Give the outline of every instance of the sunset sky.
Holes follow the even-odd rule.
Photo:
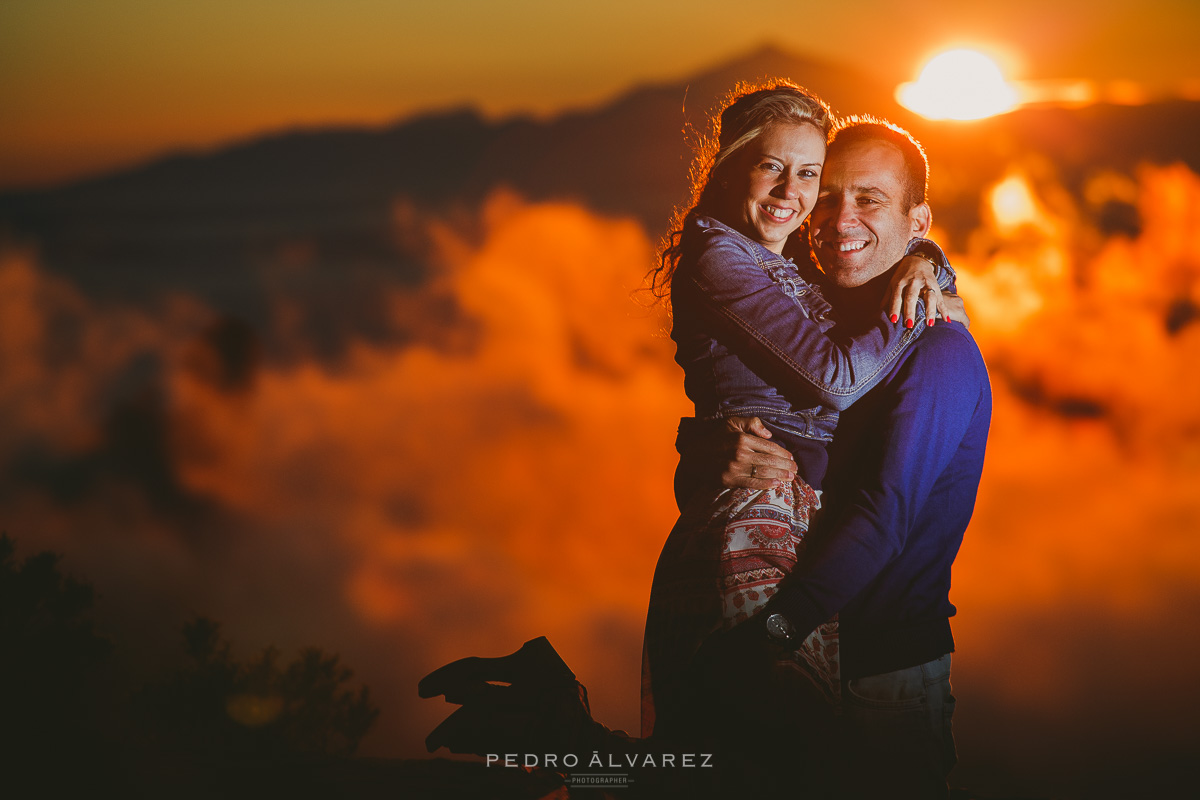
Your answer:
[[[902,3],[870,0],[852,6],[809,4],[731,14],[728,3],[711,0],[649,3],[631,0],[584,4],[531,0],[497,3],[448,0],[437,4],[388,0],[220,0],[174,3],[151,0],[8,0],[0,5],[0,188],[38,184],[133,161],[170,148],[203,146],[293,126],[386,123],[419,110],[469,104],[490,114],[537,113],[595,104],[639,83],[675,80],[770,41],[801,55],[854,64],[891,84],[913,79],[924,60],[947,46],[969,44],[998,57],[1010,78],[1129,80],[1156,94],[1196,93],[1200,70],[1192,51],[1200,31],[1200,5],[1184,0],[963,3],[947,0]]]
[[[1200,4],[1190,0],[964,3],[959,0],[762,5],[732,14],[729,2],[387,2],[383,0],[0,0],[0,524],[23,554],[56,550],[68,571],[97,586],[96,620],[134,686],[171,662],[181,622],[197,612],[219,619],[238,654],[316,644],[341,654],[383,709],[362,753],[424,758],[423,738],[448,709],[415,696],[420,675],[465,654],[497,655],[545,633],[586,684],[598,719],[634,730],[645,607],[655,560],[677,514],[670,494],[676,420],[689,412],[664,310],[636,294],[684,178],[682,111],[673,91],[614,111],[605,105],[636,85],[694,80],[768,43],[800,58],[849,65],[891,87],[914,80],[927,60],[951,47],[978,48],[1014,82],[1084,81],[1115,106],[1025,111],[979,123],[914,120],[931,152],[936,239],[947,245],[997,397],[984,480],[954,576],[959,782],[986,796],[1097,798],[1192,763],[1200,749],[1200,536],[1200,162],[1191,131],[1200,103],[1138,104],[1173,97],[1200,101]],[[478,150],[448,166],[402,136],[299,136],[217,158],[188,160],[82,190],[23,196],[5,190],[51,186],[183,149],[204,151],[294,128],[386,126],[421,112],[474,106],[490,123],[454,116],[442,155],[478,135]],[[501,126],[491,120],[532,114],[540,124]],[[584,109],[574,124],[549,122],[559,111]],[[1165,685],[1167,698],[1146,703],[1147,688]]]

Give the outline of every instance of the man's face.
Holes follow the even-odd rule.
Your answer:
[[[923,203],[905,211],[904,158],[897,147],[885,141],[865,140],[832,151],[825,164],[818,199],[811,216],[813,248],[824,271],[837,286],[847,288],[859,286],[886,272],[904,256],[908,241],[927,233],[930,221],[929,206]]]

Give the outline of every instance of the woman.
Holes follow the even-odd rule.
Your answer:
[[[704,719],[695,706],[709,702],[688,670],[705,640],[757,613],[800,555],[827,464],[826,450],[839,412],[876,384],[923,327],[882,314],[874,327],[850,336],[834,327],[830,306],[785,253],[808,251],[796,236],[816,201],[832,115],[822,101],[792,83],[778,82],[764,88],[740,91],[722,110],[714,140],[698,156],[693,201],[667,241],[652,283],[661,296],[669,291],[678,361],[685,371],[685,388],[701,420],[756,415],[792,453],[799,471],[791,483],[762,491],[742,489],[696,493],[687,503],[660,556],[651,596],[643,663],[643,737],[657,731],[672,736]],[[791,683],[832,708],[840,691],[835,619],[822,626],[772,667],[773,674],[791,674]],[[913,307],[918,291],[926,296],[928,325],[937,314],[950,315],[937,284],[941,252],[930,242],[915,239],[893,282],[891,305]],[[940,278],[948,283],[952,272],[943,268]]]

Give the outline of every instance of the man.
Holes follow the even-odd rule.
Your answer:
[[[867,797],[946,797],[945,778],[956,759],[949,725],[954,707],[949,681],[952,606],[948,599],[951,566],[972,513],[981,473],[991,410],[990,386],[980,351],[962,325],[938,324],[918,338],[899,358],[884,381],[842,416],[831,450],[831,470],[824,484],[833,502],[811,540],[803,562],[760,613],[729,641],[743,644],[759,638],[785,649],[837,613],[840,625],[844,741],[840,747],[851,794]],[[922,148],[908,133],[881,121],[855,119],[838,129],[828,151],[818,200],[811,217],[813,249],[831,285],[827,294],[844,322],[869,324],[877,315],[892,266],[899,261],[909,240],[926,234],[932,215],[926,200],[927,164]],[[751,437],[722,477],[726,485],[763,488],[795,467],[767,442]]]

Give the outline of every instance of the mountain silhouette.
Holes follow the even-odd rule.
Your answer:
[[[569,112],[545,121],[519,117],[492,122],[465,108],[425,115],[381,129],[331,129],[280,133],[206,152],[171,155],[137,167],[49,189],[0,194],[0,237],[35,244],[42,265],[76,283],[88,296],[139,304],[173,291],[197,295],[218,311],[259,323],[270,313],[264,275],[278,262],[299,256],[305,268],[288,272],[289,288],[309,310],[313,336],[337,339],[348,312],[363,335],[382,335],[381,287],[420,284],[426,272],[426,253],[396,235],[396,205],[437,213],[474,208],[496,187],[507,186],[534,200],[566,197],[598,211],[636,217],[654,237],[661,233],[674,205],[686,198],[690,153],[684,130],[704,130],[708,114],[737,81],[785,76],[820,93],[841,114],[873,112],[909,128],[925,143],[933,164],[932,196],[939,225],[957,238],[977,224],[980,192],[1018,157],[1037,152],[1056,165],[1069,189],[1103,166],[1127,170],[1139,161],[1181,161],[1200,168],[1200,144],[1186,134],[1200,122],[1200,103],[1178,102],[1139,107],[1097,106],[1080,109],[1028,109],[970,124],[928,122],[897,106],[888,87],[850,67],[802,58],[774,47],[766,47],[684,81],[633,89],[603,107]]]

